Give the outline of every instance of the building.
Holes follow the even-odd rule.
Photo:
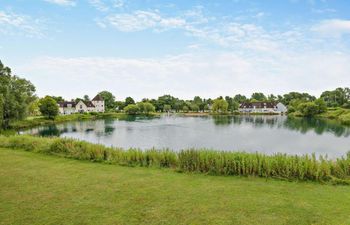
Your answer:
[[[91,100],[93,101],[83,101],[81,100],[77,102],[71,101],[64,102],[60,102],[58,103],[59,109],[60,114],[68,115],[69,114],[76,113],[95,112],[104,112],[105,110],[105,106],[103,98],[99,95],[97,95]]]
[[[287,112],[287,108],[284,104],[280,103],[272,102],[248,102],[240,104],[239,108],[239,112],[244,113],[277,113],[282,114]]]

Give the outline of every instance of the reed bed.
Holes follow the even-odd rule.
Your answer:
[[[345,156],[335,159],[329,159],[323,156],[317,158],[315,154],[309,155],[292,155],[277,153],[272,155],[268,155],[260,153],[234,152],[219,151],[204,149],[189,149],[176,152],[166,149],[161,150],[153,149],[148,150],[112,148],[97,144],[93,144],[83,141],[61,138],[46,138],[21,135],[6,137],[0,135],[0,147],[10,148],[56,155],[69,158],[129,166],[155,167],[164,168],[171,168],[178,171],[187,172],[203,173],[213,175],[236,176],[252,176],[290,180],[315,181],[324,183],[343,184],[350,184],[350,151]]]

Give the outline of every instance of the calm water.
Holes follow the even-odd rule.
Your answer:
[[[175,150],[187,148],[211,148],[221,150],[239,150],[251,152],[257,151],[267,153],[281,152],[295,154],[309,153],[326,154],[331,157],[343,156],[350,148],[350,127],[342,126],[334,122],[313,119],[293,118],[288,118],[284,116],[240,116],[192,117],[165,116],[158,118],[152,118],[130,117],[126,120],[116,120],[112,119],[91,121],[70,122],[63,124],[35,128],[25,132],[43,136],[52,135],[79,139],[101,144],[126,148],[134,147],[145,149],[154,147],[159,148],[169,148]]]

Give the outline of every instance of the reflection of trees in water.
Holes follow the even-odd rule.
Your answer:
[[[289,129],[296,130],[301,131],[299,132],[305,133],[311,130],[318,134],[322,134],[325,132],[333,133],[335,136],[340,137],[342,136],[347,137],[350,135],[350,128],[339,123],[335,121],[311,118],[294,118],[290,117],[285,120],[284,126]]]
[[[50,125],[50,126],[43,128],[45,129],[41,128],[38,128],[37,134],[41,136],[60,136],[62,132],[58,129],[56,125]]]
[[[233,118],[232,120],[233,117],[227,116],[223,116],[217,115],[219,116],[214,116],[212,117],[215,125],[219,125],[217,126],[224,125],[228,125],[232,124],[233,120],[232,122]]]
[[[346,137],[350,136],[350,128],[340,124],[334,121],[326,120],[311,118],[296,118],[281,116],[259,116],[261,115],[253,116],[244,115],[240,116],[212,116],[215,125],[223,125],[238,124],[238,125],[243,123],[250,124],[254,127],[258,128],[260,127],[281,128],[285,128],[290,130],[294,130],[298,131],[302,133],[306,133],[313,130],[316,134],[322,134],[325,132],[333,133],[335,136],[339,137],[343,136]]]
[[[109,135],[113,133],[115,129],[113,125],[113,120],[97,120],[95,121],[81,121],[71,122],[63,124],[53,125],[36,128],[32,129],[29,133],[36,134],[37,134],[41,136],[59,136],[64,133],[73,133],[77,132],[89,134],[87,133],[93,133],[97,135],[95,136],[104,136]]]

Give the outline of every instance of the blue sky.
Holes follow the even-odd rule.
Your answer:
[[[86,94],[93,95],[102,90],[109,90],[120,99],[130,96],[140,99],[145,96],[150,98],[165,94],[170,94],[184,98],[191,98],[196,95],[211,97],[241,93],[248,95],[256,91],[279,94],[291,91],[302,91],[318,95],[321,91],[341,86],[350,86],[350,2],[345,0],[223,0],[219,1],[117,0],[0,0],[0,59],[17,74],[30,80],[36,85],[38,95],[61,95],[68,99]]]

